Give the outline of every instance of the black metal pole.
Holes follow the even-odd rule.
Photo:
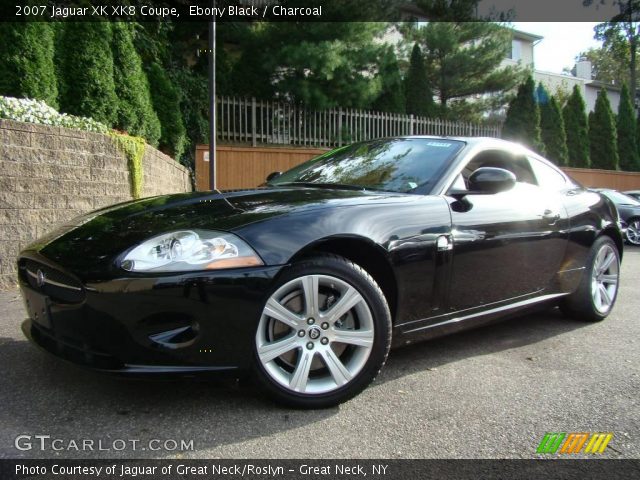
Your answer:
[[[216,84],[215,80],[216,76],[216,55],[215,51],[216,47],[216,19],[214,14],[209,25],[209,100],[210,104],[209,109],[210,118],[209,149],[209,182],[210,190],[216,190],[216,138],[217,134],[216,117]],[[215,0],[212,0],[212,5],[215,13]]]

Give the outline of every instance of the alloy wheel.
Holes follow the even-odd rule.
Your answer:
[[[374,339],[374,323],[371,311],[366,301],[357,289],[343,280],[329,275],[305,275],[287,282],[275,291],[265,304],[256,335],[256,343],[258,359],[269,376],[290,391],[305,394],[324,394],[338,389],[349,383],[363,369],[372,351]]]
[[[640,245],[640,220],[634,220],[628,224],[626,233],[627,239],[631,244],[636,245]]]
[[[604,244],[598,251],[594,259],[591,281],[591,292],[594,305],[598,312],[605,314],[612,308],[616,296],[619,279],[619,259],[617,253],[613,247],[608,244]]]

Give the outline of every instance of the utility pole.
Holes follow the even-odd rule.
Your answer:
[[[210,104],[209,109],[210,119],[209,123],[210,127],[209,137],[209,182],[210,190],[216,190],[216,140],[217,134],[216,115],[217,111],[216,106],[216,39],[216,28],[215,5],[215,0],[212,0],[213,13],[212,18],[209,24],[209,99]]]

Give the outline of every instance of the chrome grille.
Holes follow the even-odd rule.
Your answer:
[[[59,303],[81,303],[84,299],[84,291],[81,283],[71,276],[49,266],[29,259],[22,259],[19,263],[20,276],[22,280],[35,290],[42,292],[45,295],[49,296],[52,301]]]

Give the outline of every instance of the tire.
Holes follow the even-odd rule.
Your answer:
[[[604,320],[612,310],[617,297],[619,283],[620,257],[618,249],[614,241],[609,237],[605,235],[596,239],[590,251],[582,278],[577,290],[563,300],[560,305],[561,309],[565,315],[582,321],[595,322]]]
[[[256,333],[254,345],[254,373],[261,387],[278,402],[298,408],[325,408],[335,406],[357,395],[373,381],[386,361],[391,342],[391,317],[385,297],[373,278],[359,266],[339,256],[322,255],[300,260],[292,265],[280,278],[265,303]]]
[[[636,217],[636,218],[629,219],[627,227],[626,236],[626,240],[631,244],[635,246],[640,246],[640,218]]]

